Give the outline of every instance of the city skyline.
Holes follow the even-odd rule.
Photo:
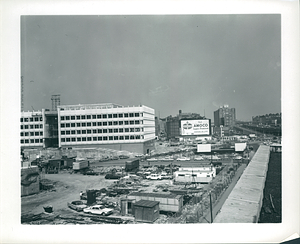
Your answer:
[[[199,113],[213,120],[213,112],[226,103],[232,108],[236,108],[237,120],[251,120],[252,116],[281,112],[281,15],[269,14],[253,15],[166,15],[132,16],[128,15],[102,16],[21,16],[21,74],[23,78],[23,92],[24,111],[51,108],[51,95],[61,94],[61,105],[81,104],[114,103],[129,106],[142,104],[155,109],[155,115],[163,118],[170,115],[177,116],[179,109],[186,113]]]

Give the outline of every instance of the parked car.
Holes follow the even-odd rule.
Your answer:
[[[121,158],[118,156],[113,156],[112,155],[111,160],[119,160]]]
[[[161,179],[171,179],[174,177],[170,174],[165,173],[167,172],[162,172],[161,175]]]
[[[123,176],[120,174],[112,174],[110,173],[105,175],[105,179],[119,179]]]
[[[243,158],[241,156],[237,156],[233,159],[240,160]]]
[[[190,158],[186,157],[181,157],[176,159],[178,160],[176,161],[190,161]]]
[[[173,157],[169,156],[166,157],[161,159],[161,161],[173,161],[174,160]]]
[[[146,177],[146,179],[155,180],[161,180],[162,178],[162,176],[158,174],[150,174],[150,175]]]
[[[88,170],[83,173],[85,175],[99,175],[99,173],[92,170]]]
[[[199,161],[204,160],[204,158],[200,156],[199,157],[195,157],[194,159],[195,161]]]
[[[122,159],[128,159],[130,157],[126,155],[120,155],[119,158]]]
[[[106,206],[100,205],[96,205],[83,209],[83,212],[92,214],[101,215],[107,216],[113,213],[113,209],[109,208],[104,207]]]
[[[154,158],[150,158],[146,160],[149,162],[155,162],[159,160],[155,158]]]
[[[82,202],[83,201],[77,200],[75,201],[69,202],[68,201],[67,206],[70,208],[79,212],[79,211],[83,211],[83,209],[84,209],[88,206]]]

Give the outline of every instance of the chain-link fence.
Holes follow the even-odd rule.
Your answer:
[[[236,171],[240,164],[234,163],[224,167],[222,171],[217,175],[213,181],[203,188],[203,191],[195,194],[193,196],[190,200],[183,208],[179,217],[178,214],[174,215],[168,219],[168,223],[199,223],[206,222],[211,223],[211,217],[206,217],[210,215],[211,209],[218,200],[229,185],[231,183]]]

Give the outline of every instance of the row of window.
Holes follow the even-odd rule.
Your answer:
[[[38,117],[30,117],[20,118],[20,122],[34,122],[43,121],[42,117],[40,116],[36,116]]]
[[[80,134],[91,134],[114,133],[123,133],[142,132],[144,131],[143,128],[124,128],[126,129],[120,128],[118,128],[113,129],[102,129],[84,130],[73,130],[61,131],[61,135]]]
[[[118,121],[100,122],[95,122],[71,123],[63,123],[61,124],[61,128],[76,127],[83,127],[100,126],[105,126],[128,125],[138,125],[143,124],[143,121],[135,120],[131,120],[133,121]]]
[[[27,143],[25,144],[32,143],[43,143],[43,139],[27,139],[23,140],[22,138],[21,143],[22,144]]]
[[[23,129],[36,129],[43,128],[43,125],[41,124],[37,124],[33,125],[21,125],[20,128]]]
[[[143,113],[121,113],[117,114],[106,114],[88,115],[81,115],[65,116],[61,116],[61,120],[83,120],[88,119],[86,120],[93,119],[98,119],[115,118],[120,118],[137,117],[142,117],[143,115]]]
[[[137,140],[145,138],[141,135],[132,135],[130,136],[112,136],[94,137],[82,137],[74,138],[76,137],[70,138],[61,138],[61,142],[79,142],[84,141],[82,142],[89,141],[109,141],[126,140]]]
[[[23,136],[43,136],[43,132],[21,132],[20,135]]]

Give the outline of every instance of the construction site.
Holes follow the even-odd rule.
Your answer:
[[[151,157],[127,152],[108,149],[93,148],[75,149],[27,149],[22,151],[21,189],[22,187],[21,209],[21,224],[82,224],[109,223],[113,224],[140,223],[166,224],[171,223],[212,223],[219,210],[216,206],[226,199],[232,188],[240,177],[250,160],[248,156],[253,157],[256,148],[250,152],[218,154],[210,155],[199,155],[192,149],[184,146],[172,147],[166,147],[157,143],[157,153]]]

